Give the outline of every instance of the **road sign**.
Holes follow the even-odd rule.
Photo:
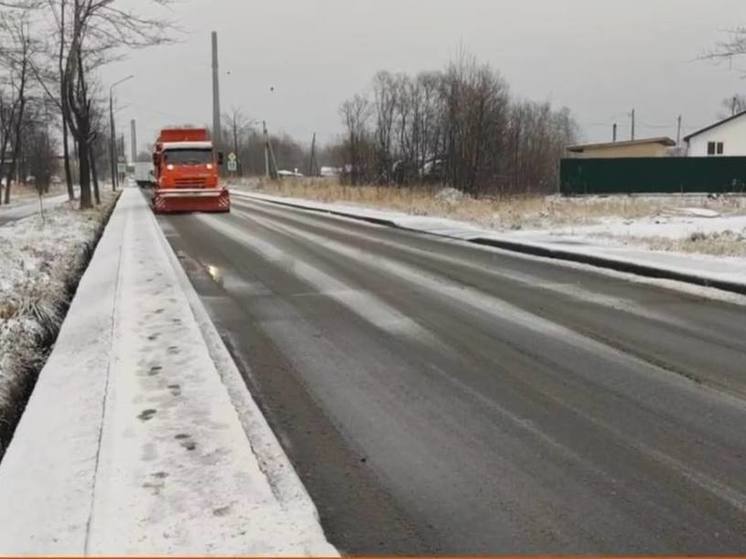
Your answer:
[[[235,162],[237,161],[237,157],[235,153],[232,152],[228,154],[228,158],[229,162]]]
[[[229,159],[227,163],[227,168],[229,172],[236,172],[237,170],[237,162],[238,161]]]

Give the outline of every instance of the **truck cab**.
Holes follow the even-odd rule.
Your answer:
[[[230,199],[228,190],[220,185],[219,167],[222,163],[222,154],[216,153],[206,129],[187,128],[162,129],[155,146],[153,160],[155,179],[152,202],[154,210],[159,213],[201,211],[230,212]]]

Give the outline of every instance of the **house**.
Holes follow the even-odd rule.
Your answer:
[[[687,145],[687,155],[691,157],[724,156],[746,156],[746,110],[711,125],[683,138]]]
[[[601,143],[574,145],[568,147],[569,157],[574,158],[625,158],[648,157],[663,157],[671,155],[671,149],[676,146],[676,142],[668,136],[635,140]]]

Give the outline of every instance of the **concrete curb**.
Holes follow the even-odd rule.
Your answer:
[[[595,255],[563,250],[532,243],[505,240],[477,236],[467,239],[450,235],[437,233],[400,225],[393,220],[367,216],[350,212],[310,206],[295,202],[288,202],[270,199],[244,192],[231,191],[239,196],[277,205],[328,214],[415,232],[487,246],[518,253],[584,264],[656,279],[672,280],[704,287],[713,288],[746,296],[746,281],[742,283],[719,279],[662,267],[657,267],[626,260],[603,257]]]

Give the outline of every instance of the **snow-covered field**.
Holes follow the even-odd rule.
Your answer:
[[[110,197],[97,209],[81,212],[68,203],[46,210],[44,219],[37,215],[18,220],[0,227],[0,457],[13,427],[22,409],[36,373],[46,358],[46,348],[53,339],[61,323],[71,292],[90,254],[103,221],[115,199]]]

